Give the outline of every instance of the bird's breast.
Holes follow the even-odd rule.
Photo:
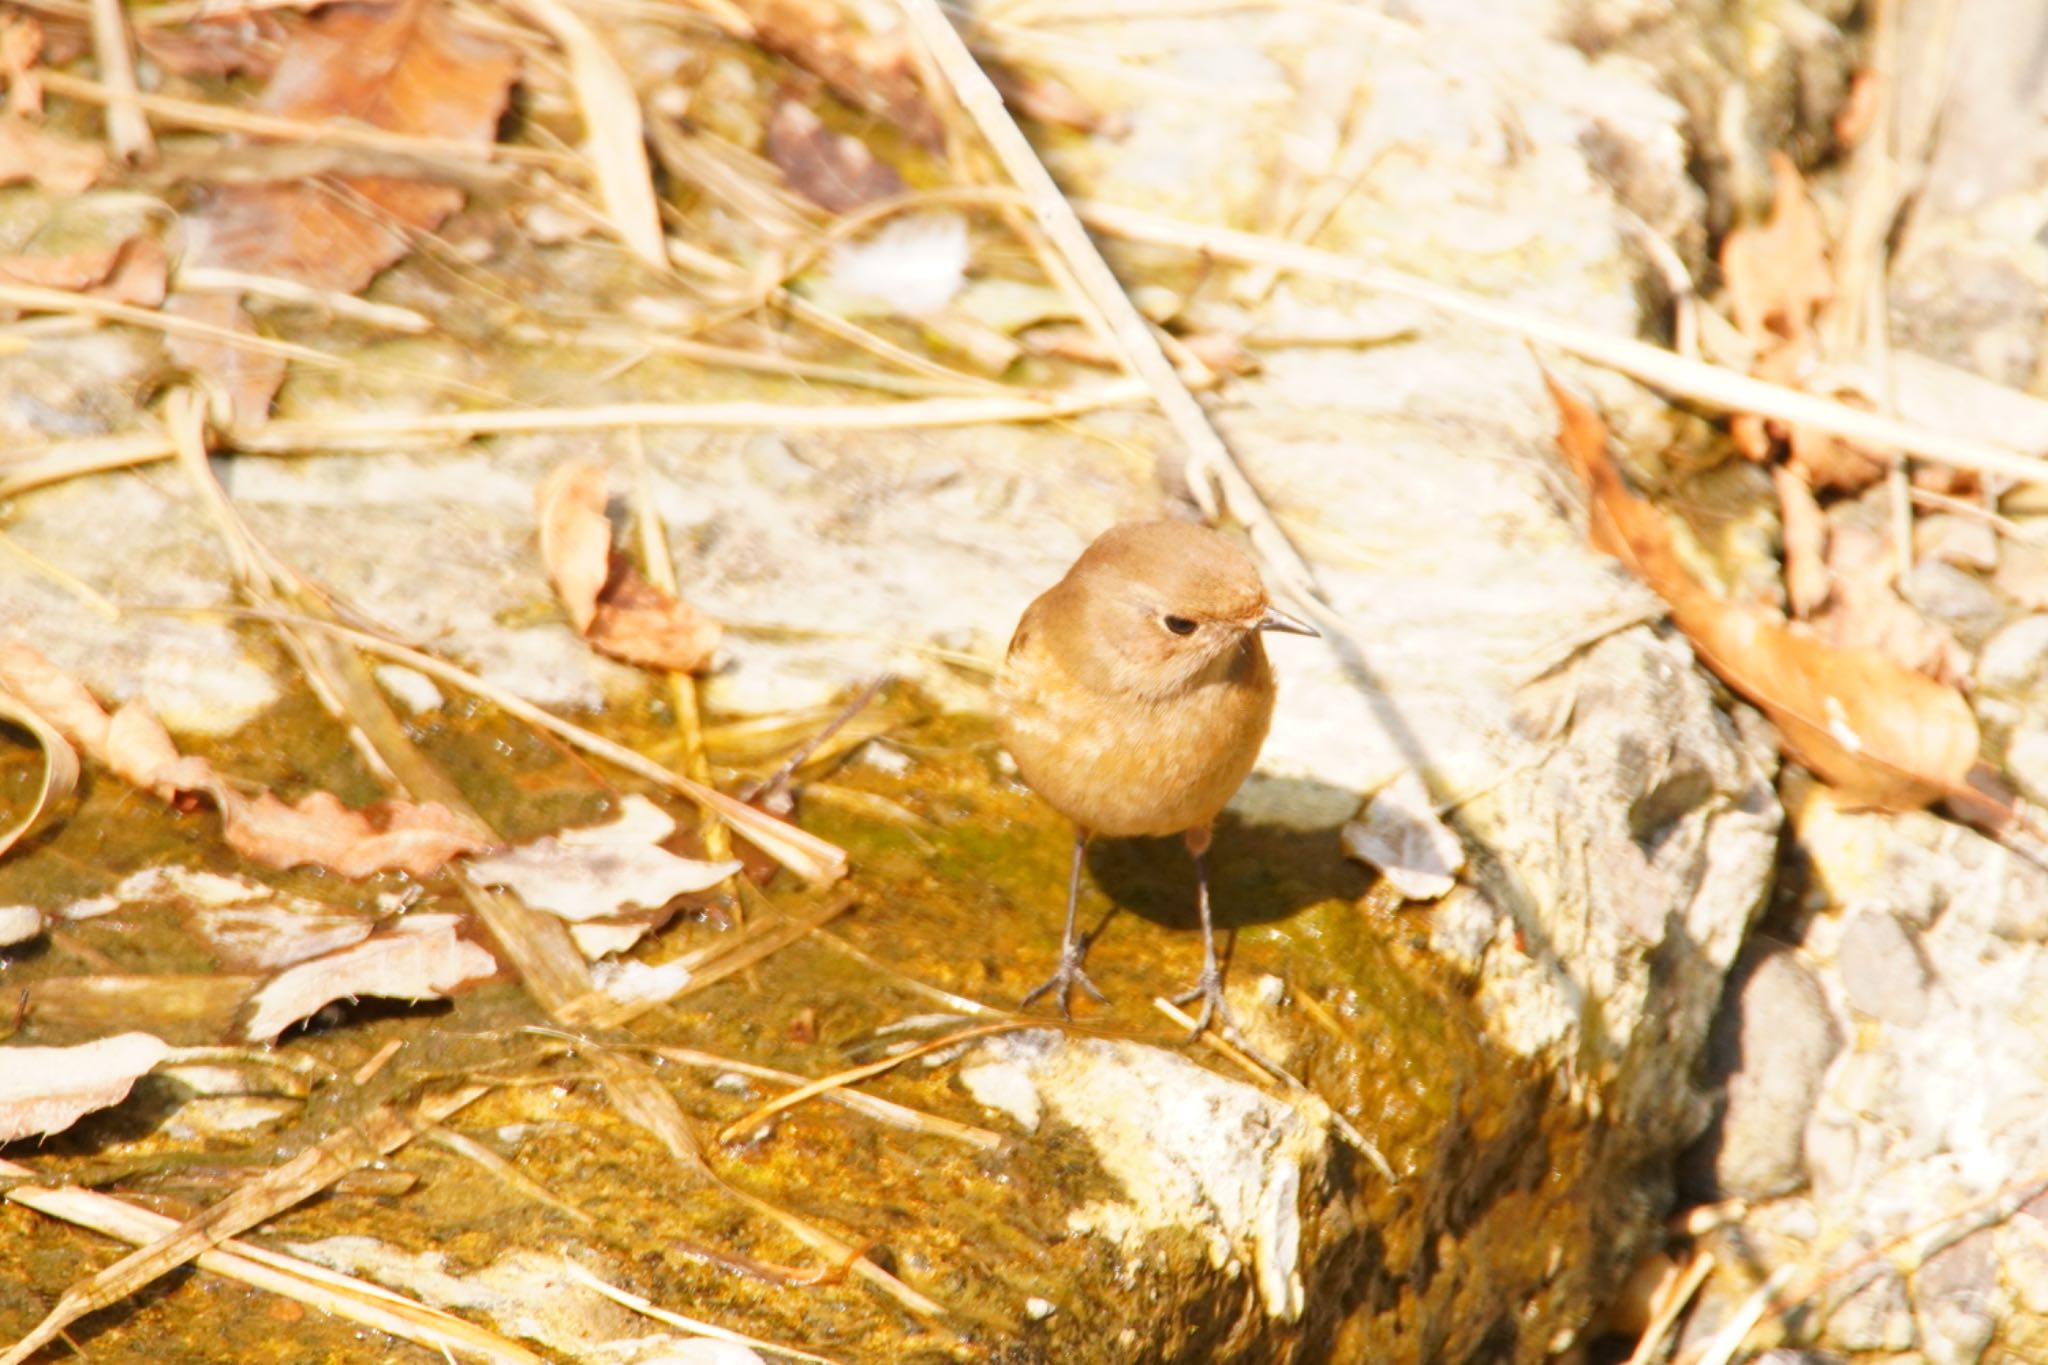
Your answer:
[[[1255,636],[1247,640],[1243,656],[1193,687],[1158,698],[1124,695],[1087,688],[1028,637],[1020,637],[997,683],[1002,734],[1026,782],[1048,802],[1088,831],[1112,836],[1173,834],[1212,821],[1250,772],[1269,727],[1275,690],[1270,668]]]

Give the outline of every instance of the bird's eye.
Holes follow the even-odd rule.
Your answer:
[[[1162,618],[1162,624],[1172,633],[1178,636],[1186,636],[1192,634],[1197,628],[1197,623],[1191,619],[1179,616],[1169,615]]]

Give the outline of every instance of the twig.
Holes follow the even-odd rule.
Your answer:
[[[609,430],[633,426],[694,428],[702,430],[881,431],[1053,420],[1142,400],[1143,388],[1125,380],[1049,395],[1044,398],[941,398],[888,403],[803,405],[748,401],[721,403],[638,403],[536,410],[484,410],[424,415],[366,414],[350,418],[276,421],[233,435],[233,449],[247,454],[288,454],[308,450],[386,449],[396,439],[425,438],[460,441],[482,436],[557,431]],[[0,462],[16,462],[12,474],[0,479],[0,499],[84,474],[134,466],[171,457],[174,449],[168,436],[137,433],[129,437],[92,439],[75,446],[55,445],[36,451],[0,452]],[[0,285],[0,303],[5,303],[6,287]]]
[[[834,1358],[750,1336],[658,1307],[649,1300],[612,1285],[596,1276],[572,1259],[564,1256],[563,1264],[572,1279],[608,1299],[643,1315],[704,1337],[820,1365],[841,1365]]]
[[[718,1142],[729,1142],[761,1125],[774,1116],[819,1095],[889,1071],[907,1061],[956,1046],[972,1039],[998,1033],[1046,1027],[1042,1020],[1014,1018],[969,1027],[926,1042],[874,1062],[850,1068],[803,1084],[770,1101],[724,1127],[718,1135]]]
[[[1091,307],[1123,353],[1127,369],[1141,379],[1187,448],[1187,485],[1206,516],[1219,521],[1225,512],[1243,524],[1266,566],[1290,595],[1314,597],[1320,594],[1313,575],[1213,427],[1204,409],[1183,382],[1150,328],[1100,254],[1071,205],[1005,108],[1001,97],[935,0],[901,0],[903,11],[1002,165],[1026,196],[1032,210]]]
[[[872,680],[819,730],[804,742],[767,778],[749,782],[736,793],[737,799],[751,803],[761,796],[775,792],[787,783],[794,774],[821,746],[869,705],[877,694],[893,680],[893,674],[885,672]]]
[[[133,55],[129,30],[120,0],[91,0],[91,15],[95,57],[111,98],[107,106],[106,132],[114,157],[125,164],[152,161],[157,153],[154,138],[139,102]]]
[[[1076,209],[1100,231],[1241,261],[1269,261],[1295,273],[1346,281],[1360,287],[1409,299],[1538,343],[1548,344],[1671,393],[1724,411],[1748,413],[1809,426],[1865,444],[2031,483],[2048,483],[2048,464],[1994,443],[1945,433],[1754,378],[1626,337],[1491,302],[1466,292],[1379,267],[1367,266],[1335,253],[1113,205],[1083,202]]]

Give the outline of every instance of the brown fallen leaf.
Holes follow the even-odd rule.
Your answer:
[[[107,152],[97,144],[75,141],[13,117],[0,117],[0,186],[31,180],[38,188],[57,195],[77,195],[91,186],[108,167]]]
[[[163,70],[183,77],[245,75],[261,79],[269,77],[280,55],[286,30],[279,18],[268,10],[251,8],[236,12],[198,17],[180,25],[144,24],[133,26],[137,45]]]
[[[251,860],[279,868],[310,864],[328,868],[348,878],[362,878],[384,870],[400,870],[419,878],[429,875],[457,857],[491,847],[472,824],[437,803],[381,802],[362,810],[351,809],[330,793],[315,791],[289,806],[267,790],[248,798],[218,782],[208,790],[222,810],[224,838],[232,849]]]
[[[1969,675],[1969,655],[1946,627],[1926,617],[1899,595],[1896,585],[1896,558],[1887,536],[1843,517],[1837,517],[1827,544],[1827,570],[1832,590],[1825,610],[1817,613],[1812,623],[1816,635],[1832,644],[1874,650],[1906,667],[1952,685]]]
[[[840,215],[903,192],[905,187],[901,176],[857,138],[827,129],[818,115],[797,99],[784,97],[774,107],[766,128],[765,149],[770,160],[781,170],[790,188],[829,212]]]
[[[943,142],[943,126],[918,77],[908,29],[900,20],[882,31],[871,31],[833,0],[739,0],[739,7],[752,23],[758,45],[818,77],[840,99],[885,118],[912,141],[935,151]]]
[[[1693,576],[1675,553],[1668,524],[1655,508],[1628,489],[1607,451],[1607,430],[1599,415],[1544,375],[1561,417],[1560,448],[1589,496],[1589,537],[1595,546],[1616,555],[1667,602],[1675,623],[1710,670],[1774,721],[1787,754],[1814,772],[1850,804],[1889,810],[1914,809],[1965,789],[1965,775],[1977,760],[1979,737],[1975,717],[1959,692],[1872,650],[1836,647],[1791,630],[1774,611],[1719,599]]]
[[[601,467],[586,461],[569,461],[552,470],[535,492],[543,563],[574,625],[593,647],[613,657],[642,666],[694,673],[709,662],[722,636],[722,627],[688,604],[651,584],[611,548],[611,526],[604,514],[605,476]]]
[[[34,17],[17,12],[0,13],[0,75],[9,97],[9,112],[17,117],[38,118],[42,115],[43,86],[36,70],[44,52],[45,36],[43,27]]]
[[[1772,468],[1772,479],[1780,501],[1783,552],[1783,572],[1788,608],[1793,618],[1806,619],[1816,614],[1827,601],[1831,588],[1827,564],[1828,529],[1825,517],[1810,488],[1798,474],[1783,466]]]
[[[513,49],[454,27],[444,0],[398,0],[388,4],[338,4],[289,22],[283,50],[258,106],[263,112],[306,121],[348,120],[388,130],[487,143],[493,139],[519,65]],[[188,263],[283,277],[316,287],[353,294],[410,250],[413,235],[433,230],[464,201],[455,186],[386,176],[350,175],[312,181],[222,186],[185,217]],[[247,365],[225,386],[234,396],[236,421],[259,420],[277,384],[263,382],[272,368],[281,382],[282,368]],[[171,348],[181,363],[210,376],[224,359],[219,343],[176,337]],[[249,323],[233,296],[226,296],[230,324],[246,329]]]
[[[1790,386],[1804,388],[1820,359],[1813,323],[1819,310],[1833,297],[1834,287],[1824,225],[1795,165],[1782,152],[1771,153],[1775,200],[1765,225],[1738,227],[1724,241],[1721,264],[1736,325],[1756,348],[1755,376]],[[1736,417],[1731,429],[1738,448],[1750,459],[1767,459],[1779,441],[1785,442],[1788,458],[1812,490],[1858,491],[1884,476],[1887,458],[1802,424],[1771,423],[1747,414]]]
[[[276,868],[313,863],[354,879],[393,869],[426,877],[454,858],[491,847],[482,830],[440,804],[387,801],[362,811],[351,810],[330,793],[316,792],[289,806],[267,790],[246,794],[201,758],[181,754],[153,712],[140,700],[129,700],[110,718],[92,695],[23,640],[0,636],[0,685],[88,754],[124,779],[172,802],[194,792],[210,797],[222,815],[224,839],[241,855]]]

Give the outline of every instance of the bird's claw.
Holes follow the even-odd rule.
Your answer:
[[[1187,1041],[1193,1042],[1215,1021],[1219,1026],[1219,1032],[1227,1039],[1235,1041],[1243,1036],[1229,1008],[1222,990],[1220,971],[1205,969],[1193,988],[1171,999],[1174,1004],[1184,1006],[1199,998],[1203,1002]]]
[[[1056,972],[1024,996],[1020,1004],[1020,1009],[1028,1008],[1038,998],[1056,989],[1062,1018],[1071,1018],[1069,997],[1072,989],[1077,984],[1090,996],[1100,1003],[1108,1004],[1108,999],[1087,976],[1082,966],[1083,953],[1078,950],[1071,949],[1063,951]]]

